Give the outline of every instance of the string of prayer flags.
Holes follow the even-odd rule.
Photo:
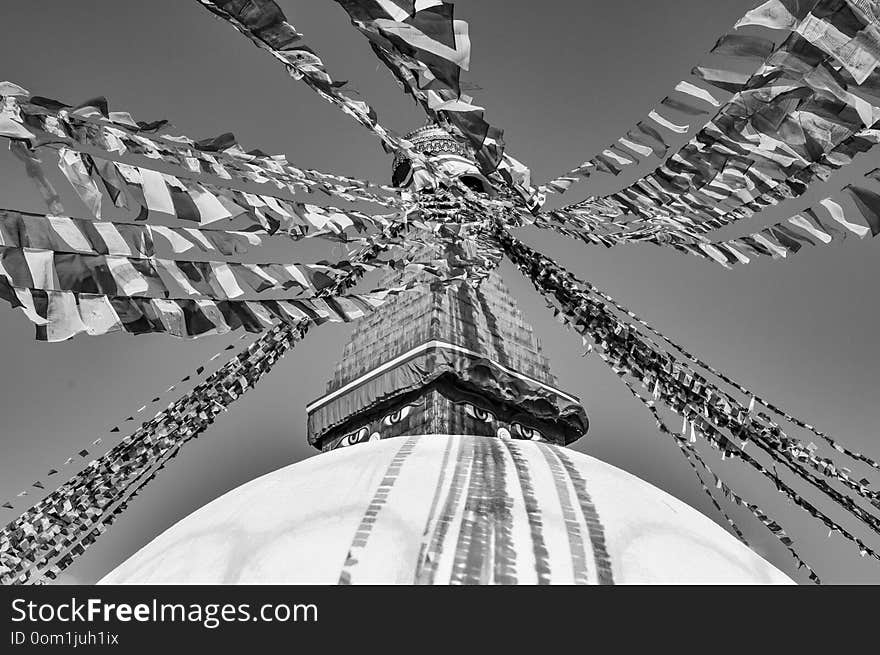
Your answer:
[[[818,456],[815,449],[788,435],[771,417],[756,409],[753,395],[746,400],[739,400],[715,384],[685,361],[663,349],[640,332],[638,326],[616,316],[612,307],[591,291],[591,287],[513,237],[499,226],[495,232],[505,253],[531,280],[538,291],[554,302],[554,311],[562,322],[591,340],[619,376],[625,374],[650,392],[653,398],[688,423],[692,440],[701,437],[724,457],[739,460],[767,478],[789,501],[857,546],[861,554],[880,559],[880,555],[859,537],[840,525],[781,478],[777,468],[783,469],[873,532],[880,533],[880,516],[862,508],[850,494],[867,500],[880,510],[880,493],[870,488],[867,479],[855,480],[847,469],[829,458]],[[770,462],[765,464],[745,449],[748,444]],[[830,485],[826,480],[833,480],[843,485],[849,493],[845,493]]]
[[[720,490],[726,499],[741,507],[748,509],[750,513],[782,543],[797,564],[798,569],[805,568],[809,579],[816,584],[821,584],[821,580],[812,568],[805,562],[794,548],[793,541],[782,527],[776,520],[772,519],[758,506],[748,502],[735,492],[717,475],[711,469],[693,446],[686,439],[673,439],[690,465],[697,474],[704,489],[707,490],[694,463],[694,459],[714,480],[716,489]],[[724,516],[731,525],[736,526],[725,512]]]
[[[134,334],[162,333],[185,338],[227,333],[242,327],[249,332],[261,332],[280,321],[302,320],[306,318],[320,322],[350,322],[376,310],[389,294],[395,295],[410,288],[379,289],[368,293],[322,298],[304,298],[288,300],[232,300],[155,298],[136,296],[110,296],[101,294],[33,289],[11,286],[5,278],[0,278],[0,297],[21,309],[37,327],[36,340],[54,342],[66,340],[81,333],[99,335],[122,331]]]
[[[603,351],[596,352],[602,360],[612,368],[633,396],[643,404],[653,416],[656,426],[661,433],[671,436],[681,448],[682,442],[690,445],[685,435],[685,430],[687,426],[683,424],[681,433],[677,434],[670,430],[659,413],[653,400],[646,398],[633,384],[630,380],[625,377],[623,370],[616,369]],[[716,500],[715,495],[706,485],[701,474],[688,455],[685,455],[691,465],[701,487],[713,505],[731,527],[738,539],[748,547],[750,546],[745,536],[739,527]],[[588,349],[585,355],[594,351],[592,346],[588,343],[586,337],[581,337]],[[552,303],[548,308],[553,309]]]
[[[626,224],[616,221],[626,210],[619,202],[596,198],[588,198],[583,201],[559,210],[541,212],[533,217],[531,224],[541,228],[551,229],[568,237],[577,239],[590,244],[598,244],[608,248],[625,243],[648,242],[659,243],[664,241],[666,232],[665,228],[640,219],[636,217]],[[505,216],[506,225],[511,225],[512,221]]]
[[[338,285],[339,280],[350,277],[353,269],[371,270],[371,265],[343,262],[336,268],[323,263],[308,265],[263,265],[228,262],[189,262],[156,258],[140,259],[99,255],[85,255],[0,246],[0,296],[22,311],[37,327],[37,340],[63,341],[83,332],[94,335],[124,330],[134,334],[160,332],[183,338],[225,333],[240,327],[257,333],[282,320],[350,321],[372,312],[389,293],[396,294],[404,289],[382,289],[366,294],[335,296],[326,300],[316,297],[296,299],[236,300],[248,287],[255,292],[286,289],[295,286],[312,291],[317,297]],[[440,283],[481,279],[493,262],[469,259],[454,267],[421,267],[437,276]],[[397,246],[394,237],[383,237],[367,242],[376,255]],[[411,251],[402,259],[382,263],[386,265],[413,265]],[[175,286],[183,291],[184,297],[168,297]]]
[[[99,293],[76,293],[69,291],[40,290],[10,285],[7,274],[0,276],[0,296],[21,309],[37,327],[37,339],[47,341],[66,340],[79,333],[102,334],[117,331],[126,331],[134,334],[161,332],[180,337],[191,337],[229,332],[240,327],[252,332],[263,331],[279,321],[300,321],[306,318],[320,322],[354,320],[372,311],[390,291],[386,290],[328,301],[319,299],[248,301],[214,301],[206,298],[182,299],[112,296]],[[120,278],[131,294],[157,281],[143,275],[144,267],[139,270],[128,267],[128,278]],[[375,257],[393,247],[393,231],[369,242],[363,247]],[[365,266],[349,262],[345,275],[321,287],[319,294],[338,287],[340,281],[365,273]],[[49,260],[44,254],[42,262]]]
[[[345,83],[334,80],[325,69],[323,62],[312,49],[301,44],[302,37],[287,20],[283,12],[273,0],[251,0],[245,7],[235,0],[196,0],[206,9],[227,22],[256,45],[270,53],[286,67],[292,78],[302,81],[324,99],[333,104],[377,136],[385,149],[390,152],[403,152],[414,161],[424,164],[427,176],[432,177],[433,169],[420,154],[413,151],[402,138],[387,130],[379,124],[375,110],[365,102],[355,100],[340,90]]]
[[[880,116],[876,91],[880,89],[877,53],[865,45],[877,28],[874,14],[863,8],[850,10],[838,0],[823,0],[789,9],[771,2],[748,14],[740,24],[758,24],[791,30],[788,39],[770,51],[753,76],[713,68],[696,67],[694,75],[735,95],[722,106],[714,97],[689,82],[678,85],[677,90],[719,108],[717,114],[672,158],[652,173],[612,196],[632,214],[664,224],[671,220],[692,223],[696,231],[707,231],[753,214],[784,199],[802,194],[814,179],[827,179],[832,171],[850,163],[854,155],[868,150],[879,141],[874,126]],[[719,40],[720,51],[766,52],[770,43],[739,36]],[[659,193],[651,202],[634,202],[632,197],[647,184]],[[654,111],[653,121],[672,130],[684,127]],[[649,144],[633,139],[633,131],[626,138],[648,148]]]
[[[262,245],[273,238],[253,232],[210,228],[185,228],[114,221],[97,221],[4,209],[0,209],[0,246],[12,246],[77,253],[147,257],[153,256],[155,239],[160,236],[177,255],[195,249],[203,252],[227,255],[242,254],[254,247]],[[323,208],[304,204],[303,211],[315,225],[321,225],[323,230],[332,232],[331,227],[342,228],[350,215],[334,208]],[[285,238],[297,238],[296,233],[283,233]],[[317,231],[308,236],[321,236]]]
[[[312,231],[329,230],[340,235],[351,227],[360,232],[384,222],[382,216],[372,216],[356,210],[343,210],[332,207],[324,208],[312,204],[289,200],[273,195],[251,193],[223,187],[205,182],[196,183],[167,174],[157,173],[146,168],[128,165],[120,162],[110,162],[108,166],[119,174],[114,185],[124,191],[143,210],[136,220],[147,220],[152,214],[160,214],[195,223],[202,227],[221,220],[242,217],[250,219],[256,228],[271,234],[280,231],[294,235],[304,236]],[[103,170],[99,176],[107,182]]]
[[[177,385],[185,383],[202,375],[206,370],[204,366],[199,366],[193,372],[186,375],[180,380],[155,397],[147,404],[139,408],[135,414],[140,414],[147,410],[150,406],[160,402],[165,395],[176,389]],[[77,456],[81,460],[89,457],[89,451],[84,448],[77,451],[56,468],[49,468],[44,477],[48,478],[59,473],[75,462]],[[235,348],[235,344],[230,344],[210,358],[208,362],[212,362],[223,355],[223,353]],[[100,437],[89,442],[89,447],[100,446],[104,441]],[[45,489],[45,484],[38,479],[31,486],[40,489]],[[11,501],[6,501],[0,507],[8,509],[15,509]],[[109,430],[110,434],[119,433],[120,429],[118,425]],[[135,421],[135,415],[126,418],[125,422]],[[249,337],[246,332],[239,337],[239,341]]]
[[[666,139],[657,128],[650,124],[641,121],[616,142],[645,157],[652,154],[661,159],[665,158],[669,149]],[[588,177],[591,171],[597,168],[596,157],[582,164],[568,173],[546,183],[543,188],[562,194],[575,182]],[[665,96],[659,104],[687,116],[699,116],[707,114],[711,111],[673,97]],[[721,103],[714,98],[709,92],[691,83],[683,81],[676,86],[675,90],[705,102],[714,107],[719,107]],[[656,110],[652,110],[648,117],[655,124],[677,134],[688,133],[690,125],[680,125],[659,114]],[[605,164],[600,164],[597,169],[614,174]],[[638,161],[623,162],[617,162],[628,166]],[[607,150],[601,154],[607,158],[608,154]]]
[[[810,7],[810,3],[797,3],[795,12],[777,0],[773,0],[750,12],[744,19],[743,25],[756,24],[773,29],[785,29],[794,31],[812,44],[833,57],[861,84],[875,71],[880,53],[876,50],[876,38],[878,34],[876,8],[867,2],[828,0],[821,0]]]
[[[670,436],[694,472],[700,486],[714,507],[730,526],[737,538],[747,546],[751,547],[740,527],[721,506],[716,498],[715,491],[720,491],[726,500],[745,508],[783,544],[800,568],[806,568],[809,579],[817,584],[821,584],[821,580],[812,568],[805,562],[794,548],[793,542],[778,522],[772,519],[758,506],[746,501],[729,487],[707,464],[685,433],[688,426],[685,420],[681,432],[677,433],[672,431],[660,415],[653,400],[649,399],[635,387],[632,381],[623,375],[623,370],[617,369],[619,377],[634,397],[642,403],[654,417],[656,426],[661,433]],[[706,484],[700,471],[700,467],[714,479],[714,486],[711,490]],[[599,353],[604,362],[612,366],[607,356],[603,353]]]
[[[0,275],[4,275],[11,286],[46,291],[66,291],[113,296],[142,296],[146,298],[166,298],[194,296],[223,300],[269,291],[289,292],[294,289],[313,292],[332,284],[333,280],[348,273],[348,263],[340,262],[338,267],[327,263],[309,264],[258,264],[235,262],[173,260],[155,257],[143,258],[72,253],[0,245]]]
[[[668,226],[674,231],[686,226],[687,231],[699,233],[725,226],[785,200],[797,197],[805,193],[814,179],[827,179],[832,171],[850,163],[853,155],[870,150],[878,141],[877,131],[869,128],[853,132],[820,158],[783,180],[766,179],[754,165],[740,166],[738,162],[728,160],[722,173],[710,179],[700,172],[700,178],[683,165],[688,161],[677,155],[652,175],[637,181],[628,189],[605,198],[606,202],[617,203],[620,208],[619,216],[629,215],[629,220],[638,217]],[[653,189],[652,202],[634,202],[627,195],[638,189]],[[577,204],[557,210],[561,216],[576,206],[581,213],[584,209]],[[718,195],[709,189],[723,192],[719,200],[706,194]],[[701,188],[696,185],[697,180],[706,185]],[[717,144],[713,136],[707,143]],[[705,195],[705,201],[700,199],[700,195]]]
[[[149,227],[131,224],[93,221],[59,216],[52,216],[4,209],[0,211],[0,246],[6,246],[96,254],[149,257],[154,254],[153,235]],[[185,239],[175,231],[176,238]]]
[[[336,0],[350,16],[353,23],[369,40],[374,52],[432,119],[449,128],[452,135],[461,138],[472,148],[477,162],[483,174],[490,174],[502,164],[504,152],[503,132],[485,121],[483,108],[474,104],[473,99],[461,93],[460,72],[469,68],[470,42],[467,22],[454,19],[454,4],[449,2],[416,3],[404,8],[392,3],[361,2],[357,0]]]
[[[620,314],[635,322],[648,333],[664,342],[682,355],[689,361],[698,367],[706,371],[745,396],[751,398],[750,405],[753,411],[759,404],[780,418],[800,428],[807,430],[827,443],[837,451],[876,470],[880,470],[880,463],[855,451],[850,450],[838,442],[834,438],[811,425],[794,416],[753,392],[731,378],[718,369],[698,358],[677,342],[670,339],[627,308],[621,305],[609,295],[586,282],[581,281],[582,286],[591,293],[596,295]]]
[[[854,222],[848,218],[848,213],[841,204],[832,198],[823,198],[816,207],[809,208],[787,219],[749,235],[718,242],[708,242],[703,238],[681,232],[665,232],[656,239],[655,243],[667,245],[705,259],[713,260],[726,267],[750,262],[751,258],[768,256],[775,259],[782,259],[801,250],[805,246],[826,245],[835,241],[843,241],[848,233],[861,238],[880,234],[880,194],[858,185],[850,184],[842,189],[847,192],[858,215],[867,225]],[[869,172],[866,177],[874,179]]]
[[[26,95],[10,97],[0,97],[10,119],[19,121],[35,134],[30,140],[32,147],[48,146],[63,149],[75,149],[89,173],[94,174],[91,150],[84,152],[82,148],[97,149],[115,157],[138,154],[150,161],[181,169],[190,174],[215,176],[221,179],[265,185],[295,193],[299,190],[327,193],[346,200],[364,201],[387,206],[394,205],[398,200],[390,187],[372,184],[355,178],[295,167],[282,155],[267,155],[259,150],[244,151],[232,138],[215,138],[198,141],[186,137],[154,134],[147,136],[142,129],[113,120],[114,112],[110,112],[111,119],[98,114],[85,115],[68,111],[66,103]],[[371,187],[381,191],[383,195],[372,192]],[[229,147],[218,150],[221,145]]]
[[[529,169],[506,152],[502,130],[490,124],[484,117],[484,110],[462,91],[459,79],[460,71],[468,69],[470,50],[467,23],[454,19],[453,3],[440,0],[416,3],[403,8],[391,2],[376,3],[353,0],[337,0],[350,16],[354,25],[367,37],[374,53],[392,72],[405,90],[418,102],[430,119],[446,129],[449,135],[467,144],[484,176],[497,172],[499,179],[516,193],[529,211],[535,212],[544,204],[545,194],[531,185]],[[418,157],[411,157],[414,173],[414,189],[435,186],[434,180],[442,176],[435,170],[428,180],[419,179],[428,162]]]
[[[711,51],[712,54],[730,57],[766,60],[775,50],[775,43],[766,39],[750,35],[728,34],[719,38]],[[652,127],[639,123],[634,130],[643,137],[633,136],[633,130],[617,141],[646,157],[653,152],[659,159],[665,157],[669,147],[662,136]],[[691,71],[695,77],[711,85],[734,94],[740,91],[751,80],[749,75],[735,72],[696,66]],[[723,106],[709,91],[691,82],[682,81],[675,86],[675,91],[700,100],[717,109]],[[660,105],[689,116],[698,116],[709,114],[709,110],[666,95]],[[563,194],[573,183],[589,176],[583,174],[577,175],[573,171],[549,181],[541,188]],[[647,117],[656,124],[677,134],[686,134],[690,128],[689,124],[680,125],[652,109]],[[599,170],[617,175],[600,161]],[[595,158],[580,166],[595,162]],[[650,142],[641,141],[645,135]]]
[[[497,180],[505,184],[516,193],[528,211],[535,212],[544,204],[545,194],[531,186],[531,171],[505,151],[503,131],[486,121],[482,107],[476,105],[471,97],[462,93],[458,79],[460,69],[467,69],[470,49],[466,22],[454,20],[452,3],[436,1],[414,4],[410,12],[391,3],[365,3],[354,0],[337,0],[352,18],[352,22],[369,40],[374,53],[392,72],[404,88],[421,106],[430,120],[439,124],[454,138],[463,142],[473,155],[484,176],[497,172]],[[429,161],[412,157],[414,188],[436,187],[435,181],[443,172],[432,171],[433,175],[420,180]]]
[[[98,539],[156,473],[178,453],[181,447],[204,432],[223,411],[257,383],[290,348],[304,336],[309,324],[306,320],[296,325],[280,324],[258,339],[198,385],[123,440],[6,526],[0,533],[0,584],[40,584],[45,578],[53,579]]]
[[[833,171],[849,164],[855,154],[869,151],[880,140],[874,129],[866,129],[853,134],[807,167],[784,180],[765,187],[756,187],[754,192],[737,191],[737,195],[746,202],[730,210],[715,214],[711,220],[704,220],[693,225],[692,229],[698,232],[703,232],[732,223],[740,219],[750,217],[765,208],[774,206],[783,201],[803,195],[814,180],[827,180]],[[833,226],[824,226],[826,232],[838,232]]]

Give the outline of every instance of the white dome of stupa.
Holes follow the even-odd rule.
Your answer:
[[[260,477],[217,498],[169,528],[102,579],[102,584],[381,584],[458,583],[791,584],[790,579],[705,516],[665,492],[624,471],[576,451],[543,443],[482,437],[427,435],[380,440],[324,453]]]

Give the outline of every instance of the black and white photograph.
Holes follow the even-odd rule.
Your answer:
[[[66,598],[74,632],[40,632],[40,621],[64,620],[61,607],[26,602],[59,586],[85,600],[98,591],[280,589],[392,588],[404,604],[418,586],[604,586],[721,589],[880,585],[880,435],[878,431],[880,228],[880,2],[875,0],[273,0],[1,0],[0,10],[0,404],[0,581],[10,594],[8,646],[124,647],[122,605]],[[195,623],[333,621],[329,608],[290,601],[267,616],[205,613],[195,602]],[[125,610],[136,621],[163,621],[161,595]]]

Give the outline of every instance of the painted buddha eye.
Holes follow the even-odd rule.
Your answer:
[[[363,427],[355,432],[346,435],[341,438],[333,449],[354,445],[363,441],[367,438],[369,431],[367,427]]]
[[[511,426],[515,438],[531,440],[543,440],[543,434],[537,429],[527,427],[519,423],[513,423]]]
[[[487,423],[491,423],[495,420],[495,416],[491,412],[475,406],[469,403],[465,403],[465,413],[469,416],[479,421]]]
[[[405,419],[410,413],[412,409],[412,405],[407,405],[392,413],[384,417],[382,421],[382,424],[389,427]]]

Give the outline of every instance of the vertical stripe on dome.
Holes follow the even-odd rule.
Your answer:
[[[491,500],[489,496],[489,486],[493,472],[488,460],[489,442],[492,438],[475,438],[474,443],[472,471],[465,498],[465,508],[455,549],[455,555],[450,584],[486,584],[490,581],[491,547],[490,543],[491,535],[489,520],[491,511]]]
[[[580,473],[562,448],[553,450],[562,463],[575,489],[584,518],[588,527],[590,539],[593,549],[594,560],[597,568],[599,584],[610,585],[614,584],[611,562],[605,542],[604,530],[597,511],[588,492],[586,480]]]
[[[499,452],[503,459],[505,475],[505,492],[511,502],[510,524],[505,533],[509,534],[511,547],[509,551],[513,561],[512,565],[517,584],[526,585],[533,585],[538,583],[538,575],[535,555],[532,545],[531,528],[529,524],[526,505],[520,482],[512,456],[509,450],[504,446],[503,442],[499,442]]]
[[[434,494],[423,534],[414,577],[414,584],[421,584],[423,568],[428,559],[432,542],[432,536],[440,519],[437,512],[440,501],[451,487],[451,481],[449,470],[450,457],[453,446],[460,448],[461,444],[461,439],[447,438],[444,452]]]
[[[588,549],[575,508],[570,495],[569,484],[570,476],[568,476],[555,451],[545,444],[539,442],[538,446],[544,457],[550,469],[562,511],[570,548],[572,566],[575,584],[589,584],[591,580],[587,564]]]
[[[549,553],[543,535],[543,527],[540,510],[529,470],[528,463],[519,450],[519,445],[515,442],[504,440],[500,441],[509,451],[515,466],[522,493],[532,540],[532,544],[535,560],[535,566],[538,578],[538,584],[551,584],[551,573],[549,561]]]
[[[457,537],[457,532],[461,524],[461,517],[464,511],[464,491],[467,486],[473,460],[474,440],[462,436],[459,440],[461,442],[449,490],[441,513],[433,532],[430,536],[430,540],[424,560],[421,562],[416,581],[417,584],[434,584],[440,567],[441,559],[449,560],[449,555],[454,556],[454,551],[444,553],[444,544],[449,534],[450,540]],[[448,533],[455,533],[454,537]]]
[[[338,581],[339,585],[347,585],[352,583],[352,571],[357,566],[359,559],[367,544],[370,534],[380,512],[386,503],[388,496],[398,477],[404,462],[414,449],[419,439],[415,436],[410,436],[400,448],[391,461],[359,524]]]
[[[504,452],[499,439],[484,437],[465,437],[474,442],[474,450],[472,472],[465,501],[465,510],[455,550],[454,565],[450,582],[454,584],[516,584],[516,553],[512,543],[513,523],[512,509],[514,500],[507,492]]]
[[[507,460],[500,439],[490,438],[492,460],[495,468],[495,474],[493,481],[492,497],[497,511],[493,511],[494,557],[494,582],[498,584],[513,585],[518,583],[516,565],[516,552],[513,540],[513,512],[514,500],[508,491],[507,474]]]

